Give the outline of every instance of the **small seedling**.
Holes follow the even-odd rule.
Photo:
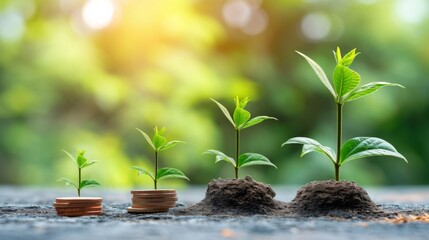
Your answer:
[[[85,152],[84,150],[79,150],[78,153],[77,157],[75,158],[70,154],[64,150],[62,151],[71,158],[73,161],[78,169],[78,184],[76,184],[72,181],[69,179],[65,178],[61,178],[56,181],[64,182],[67,185],[71,185],[75,187],[77,189],[78,197],[80,197],[81,189],[85,188],[86,187],[92,187],[101,186],[99,185],[101,184],[94,180],[82,180],[81,174],[82,170],[83,169],[96,163],[96,161],[90,161],[84,156]]]
[[[404,87],[396,83],[382,82],[372,82],[359,87],[361,79],[360,75],[349,67],[353,62],[355,58],[358,54],[355,48],[345,55],[341,57],[340,47],[334,54],[337,64],[334,70],[333,77],[333,87],[322,69],[314,60],[297,51],[297,53],[304,57],[319,78],[332,95],[337,106],[337,150],[336,154],[332,148],[322,145],[314,139],[303,137],[298,137],[292,138],[285,142],[282,146],[286,144],[303,144],[301,157],[310,152],[318,152],[324,154],[331,160],[334,165],[335,171],[335,179],[338,181],[340,177],[340,168],[344,163],[349,161],[368,157],[381,156],[388,156],[400,158],[407,162],[406,158],[402,155],[389,143],[383,139],[372,137],[358,137],[350,139],[341,146],[342,142],[342,113],[344,104],[351,101],[361,98],[375,92],[383,87],[388,86]]]
[[[156,126],[154,129],[154,135],[152,139],[146,133],[141,130],[137,128],[137,129],[144,137],[147,142],[151,147],[154,151],[155,155],[155,168],[154,175],[145,169],[141,167],[137,166],[132,166],[131,168],[138,171],[138,175],[148,175],[154,182],[154,188],[156,191],[158,181],[162,179],[171,178],[180,178],[185,179],[189,181],[189,179],[185,176],[183,172],[175,168],[164,168],[158,169],[158,153],[167,149],[171,148],[180,143],[184,143],[185,142],[175,140],[171,141],[167,141],[167,140],[164,136],[165,128],[158,129]]]
[[[234,128],[236,132],[236,154],[235,159],[217,150],[208,150],[203,154],[211,154],[216,156],[215,163],[222,161],[226,161],[234,167],[235,171],[235,178],[238,179],[238,172],[240,168],[248,166],[257,165],[265,165],[272,166],[277,168],[274,164],[270,162],[268,158],[260,154],[254,153],[244,153],[240,155],[240,133],[243,129],[259,124],[265,120],[270,119],[277,120],[276,118],[267,116],[258,116],[251,119],[251,115],[245,108],[250,99],[246,97],[240,101],[238,97],[234,99],[236,107],[231,118],[231,116],[226,108],[221,104],[212,98],[211,100],[216,103],[226,117],[230,122]]]

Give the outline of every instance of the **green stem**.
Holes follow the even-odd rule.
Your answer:
[[[157,186],[158,172],[158,153],[159,152],[155,151],[155,174],[154,185],[154,189],[157,190]]]
[[[340,167],[340,158],[341,152],[342,134],[342,105],[341,103],[337,103],[337,153],[335,167],[335,177],[336,181],[339,181],[340,177],[339,169]]]
[[[80,193],[81,187],[80,189],[81,183],[81,168],[78,168],[78,174],[79,172],[78,177],[78,190],[77,188],[78,193],[78,197],[80,197]]]
[[[235,178],[238,179],[238,163],[240,148],[240,131],[238,130],[236,130],[236,156],[235,160],[236,158],[235,174]]]

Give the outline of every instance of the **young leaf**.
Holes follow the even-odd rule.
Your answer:
[[[186,142],[175,140],[171,141],[170,141],[165,144],[159,151],[161,151],[171,148],[180,143],[184,143]]]
[[[237,107],[234,112],[233,114],[234,124],[235,122],[235,127],[237,130],[241,130],[244,125],[245,125],[250,118],[251,116],[250,112],[247,111],[240,107]]]
[[[338,46],[335,53],[334,51],[334,54],[337,64],[341,63],[342,59],[341,51],[339,47]]]
[[[86,187],[94,187],[101,186],[101,184],[94,180],[82,180],[80,184],[80,189],[82,189]]]
[[[230,157],[229,157],[223,153],[219,151],[215,150],[208,150],[203,153],[204,154],[211,154],[216,156],[215,163],[219,162],[220,161],[225,161],[229,163],[235,167],[236,167],[236,163],[234,159]]]
[[[319,78],[325,86],[330,92],[334,98],[335,100],[337,97],[337,96],[325,73],[321,67],[313,60],[302,53],[298,51],[295,51],[299,54],[304,57],[306,61],[307,61],[314,71]]]
[[[333,149],[329,147],[321,145],[319,142],[313,139],[304,137],[296,137],[288,140],[284,143],[283,142],[282,147],[287,144],[303,144],[303,148],[302,150],[301,157],[308,153],[313,152],[313,151],[321,153],[325,155],[334,163],[336,163],[336,155]]]
[[[74,163],[77,167],[79,167],[78,162],[77,164],[76,160],[71,154],[64,150],[62,150],[68,157],[69,155],[69,157]]]
[[[179,170],[175,168],[162,168],[158,170],[157,179],[158,180],[169,178],[180,178],[185,179],[189,181],[189,180],[184,174],[184,173]]]
[[[85,168],[92,165],[96,163],[98,161],[91,161],[87,162],[81,166],[81,169]]]
[[[78,165],[78,166],[81,170],[85,164],[86,164],[88,160],[84,157],[85,151],[81,150],[82,151],[78,151],[78,155],[76,161]]]
[[[136,128],[144,137],[145,139],[152,148],[154,150],[156,150],[155,146],[154,146],[150,137],[143,131],[138,128]]]
[[[216,103],[226,117],[231,123],[235,128],[234,122],[231,116],[226,108],[221,104],[215,100],[213,99],[211,99],[212,101]]]
[[[71,185],[75,187],[77,190],[78,188],[79,187],[70,180],[70,179],[65,178],[61,178],[56,181],[58,182],[64,182],[66,186],[67,185]]]
[[[156,150],[156,151],[160,151],[164,146],[167,143],[167,139],[161,135],[157,133],[153,136],[153,140],[152,141],[154,146]]]
[[[235,104],[236,104],[236,108],[245,108],[247,104],[250,100],[248,97],[245,98],[240,101],[238,96],[236,96],[234,100]]]
[[[238,164],[238,168],[255,165],[266,165],[271,166],[277,168],[274,164],[269,161],[269,159],[264,156],[260,154],[254,153],[245,153],[239,156]]]
[[[359,53],[356,53],[356,48],[352,50],[343,57],[341,61],[339,61],[339,63],[347,67],[349,67],[353,62],[355,57],[361,53],[357,52]]]
[[[153,179],[151,180],[155,180],[155,177],[148,171],[141,167],[137,166],[133,166],[130,168],[138,171],[138,175],[147,175]]]
[[[277,120],[276,118],[267,116],[258,116],[256,117],[255,117],[246,122],[246,124],[240,129],[244,129],[250,127],[254,125],[256,125],[264,121],[265,120],[270,119]]]
[[[404,88],[402,85],[394,83],[384,82],[371,82],[360,87],[351,92],[344,98],[344,102],[347,102],[355,100],[361,98],[377,91],[382,88],[386,86],[394,86]]]
[[[341,98],[348,93],[354,90],[359,84],[361,79],[358,73],[357,73],[349,68],[339,64],[335,68],[333,77],[335,90],[337,94],[337,101],[338,103],[342,103]]]
[[[384,140],[379,138],[371,137],[356,137],[345,142],[341,149],[340,164],[342,164],[345,162],[357,159],[376,156],[388,156],[400,158],[407,162],[406,158],[397,151],[391,144]]]

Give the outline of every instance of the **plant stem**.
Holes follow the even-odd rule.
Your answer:
[[[235,160],[236,158],[235,174],[235,178],[238,179],[238,163],[240,148],[240,131],[236,129],[236,156]]]
[[[154,185],[154,189],[157,190],[157,186],[158,172],[158,153],[159,152],[155,151],[155,174]]]
[[[81,187],[80,189],[81,183],[81,168],[78,168],[78,190],[77,188],[78,193],[78,197],[80,197],[80,193]]]
[[[337,151],[335,167],[335,177],[336,181],[339,181],[340,177],[339,168],[340,170],[340,156],[341,152],[342,134],[342,105],[341,103],[337,103]]]

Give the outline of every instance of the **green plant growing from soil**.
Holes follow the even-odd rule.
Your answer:
[[[400,158],[407,162],[406,158],[402,155],[389,143],[382,139],[374,137],[357,137],[347,140],[341,147],[342,141],[342,120],[343,106],[348,102],[353,101],[368,95],[386,86],[393,86],[405,88],[399,84],[386,82],[373,82],[359,86],[361,79],[360,75],[349,67],[353,62],[355,58],[360,52],[356,53],[356,49],[352,50],[342,57],[339,47],[336,52],[334,50],[334,56],[337,62],[333,75],[333,87],[322,68],[313,60],[307,56],[297,51],[309,64],[322,82],[332,95],[337,106],[337,150],[336,154],[332,148],[324,146],[314,139],[303,137],[293,137],[281,145],[291,144],[303,144],[301,157],[310,152],[318,152],[323,154],[329,158],[334,165],[335,171],[335,178],[338,182],[340,178],[340,168],[344,163],[349,161],[368,157],[381,156],[388,156]]]
[[[154,151],[155,157],[155,169],[154,174],[141,167],[137,166],[132,166],[131,168],[138,171],[138,175],[147,175],[153,180],[154,184],[154,189],[157,190],[157,184],[159,180],[169,178],[180,178],[185,179],[189,181],[189,179],[185,176],[183,172],[175,168],[162,168],[158,169],[158,156],[160,152],[166,150],[175,146],[180,143],[185,143],[177,140],[170,141],[166,141],[168,140],[164,137],[165,128],[158,129],[156,126],[154,129],[154,135],[152,139],[143,131],[137,128],[137,129],[144,137],[147,142]]]
[[[232,117],[226,108],[221,104],[212,98],[211,100],[216,103],[226,117],[230,122],[234,128],[236,133],[236,152],[235,159],[217,150],[208,150],[203,153],[206,154],[211,154],[216,156],[215,163],[221,161],[225,161],[233,166],[235,170],[235,178],[238,179],[238,173],[240,168],[248,166],[259,165],[264,165],[271,166],[277,168],[268,158],[260,154],[254,153],[244,153],[240,155],[240,132],[244,129],[258,124],[268,119],[278,120],[276,118],[267,116],[259,116],[252,118],[250,112],[244,109],[250,100],[248,97],[245,98],[240,101],[237,96],[234,100],[236,106],[234,111]]]
[[[77,189],[78,197],[80,197],[82,189],[88,187],[94,187],[99,186],[101,185],[97,181],[88,179],[86,180],[82,180],[82,169],[83,169],[96,163],[97,161],[91,160],[93,161],[90,161],[84,156],[85,152],[84,150],[79,150],[78,153],[77,157],[75,158],[69,153],[64,150],[63,151],[75,164],[78,169],[78,184],[75,184],[74,182],[67,178],[61,178],[56,181],[64,182],[67,185],[71,185],[75,187]]]

